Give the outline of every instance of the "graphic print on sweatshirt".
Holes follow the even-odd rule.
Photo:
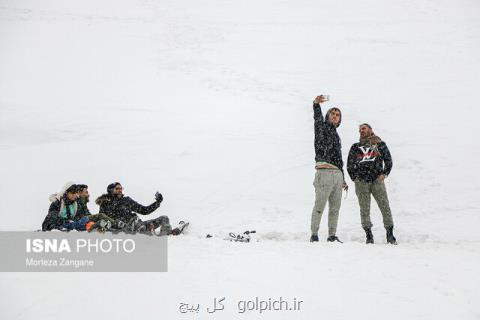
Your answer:
[[[376,157],[380,155],[378,151],[378,149],[376,145],[372,147],[360,146],[359,147],[359,148],[362,152],[362,154],[358,154],[358,158],[360,158],[362,159],[359,163],[375,161]]]

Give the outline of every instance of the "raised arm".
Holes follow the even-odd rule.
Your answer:
[[[161,201],[156,201],[150,205],[148,206],[144,206],[140,204],[133,200],[134,199],[129,198],[129,206],[132,211],[142,215],[147,215],[151,213],[157,209],[160,205]]]
[[[317,120],[318,121],[322,123],[324,122],[324,119],[320,104],[328,100],[322,95],[320,95],[315,98],[313,102],[313,107],[315,124],[317,124]]]
[[[317,96],[313,102],[314,120],[315,146],[316,150],[317,148],[320,144],[320,142],[323,138],[323,129],[325,124],[323,115],[320,104],[326,101],[326,99],[322,96]]]
[[[314,117],[315,124],[318,121],[322,123],[323,123],[324,119],[320,104],[316,104],[314,101],[313,105]]]

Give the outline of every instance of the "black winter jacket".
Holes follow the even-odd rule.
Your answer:
[[[123,196],[119,198],[113,196],[108,194],[104,194],[97,199],[96,202],[100,207],[99,212],[107,215],[111,218],[115,220],[120,220],[127,223],[133,218],[137,218],[137,213],[143,215],[147,215],[153,212],[159,207],[161,202],[157,201],[148,206],[144,206],[138,203],[129,197]]]
[[[42,224],[42,231],[49,231],[61,227],[62,225],[70,220],[76,220],[77,218],[76,212],[71,212],[68,205],[74,203],[66,201],[66,211],[67,217],[63,219],[60,215],[61,204],[61,200],[57,200],[52,202],[49,208],[49,211]],[[78,207],[78,202],[77,205]]]
[[[80,197],[77,201],[78,209],[77,208],[77,213],[75,217],[77,219],[79,219],[85,216],[91,215],[87,205],[87,202],[81,198]]]
[[[315,147],[315,158],[316,162],[326,162],[336,166],[343,172],[343,163],[341,149],[341,141],[336,129],[336,126],[324,119],[320,104],[313,104],[314,117],[315,139],[314,145]]]
[[[381,174],[388,175],[391,171],[393,163],[391,155],[385,142],[381,141],[378,145],[372,145],[357,143],[353,144],[349,152],[347,163],[347,170],[351,179],[354,181],[358,179],[362,181],[371,182],[375,181]]]

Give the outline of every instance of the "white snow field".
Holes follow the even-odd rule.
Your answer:
[[[480,188],[478,126],[480,91],[480,1],[410,0],[398,1],[356,0],[239,1],[223,0],[36,1],[0,0],[0,230],[38,230],[49,206],[48,197],[69,180],[90,185],[90,211],[99,211],[94,201],[113,180],[122,182],[126,194],[144,204],[152,203],[156,189],[164,194],[165,202],[151,217],[167,214],[173,222],[186,219],[192,223],[189,234],[169,239],[169,272],[163,273],[0,273],[0,319],[406,319],[480,319]],[[309,244],[311,212],[314,198],[313,97],[322,93],[332,95],[324,109],[339,105],[344,115],[339,129],[345,162],[349,148],[358,138],[358,124],[368,121],[393,152],[394,168],[386,181],[396,226],[397,246],[387,245],[378,207],[372,202],[375,245],[365,245],[353,183],[347,178],[351,190],[342,204],[337,236],[345,243],[326,243],[327,213],[322,218],[319,244]],[[300,311],[238,311],[242,302],[256,299],[302,299]],[[229,232],[242,232],[248,229],[258,230],[251,243],[233,243],[221,240]],[[216,297],[225,297],[225,310],[210,314],[206,311]],[[179,313],[181,302],[201,305],[200,313]]]

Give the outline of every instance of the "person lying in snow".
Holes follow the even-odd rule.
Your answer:
[[[53,194],[48,198],[51,202],[47,215],[42,224],[42,231],[49,231],[55,229],[65,231],[74,230],[85,231],[85,226],[89,219],[87,214],[79,212],[78,195],[78,186],[71,182],[67,182],[58,193]]]
[[[163,200],[163,196],[157,192],[155,195],[155,202],[154,202],[148,206],[144,206],[138,203],[129,197],[123,195],[123,188],[121,184],[117,182],[114,182],[107,186],[107,192],[96,199],[96,204],[100,206],[99,212],[105,214],[112,219],[121,223],[125,224],[124,231],[135,233],[136,232],[154,234],[156,229],[160,228],[160,235],[165,235],[174,234],[177,232],[172,230],[167,216],[161,216],[151,220],[143,221],[136,214],[147,215],[155,211],[160,205]]]

